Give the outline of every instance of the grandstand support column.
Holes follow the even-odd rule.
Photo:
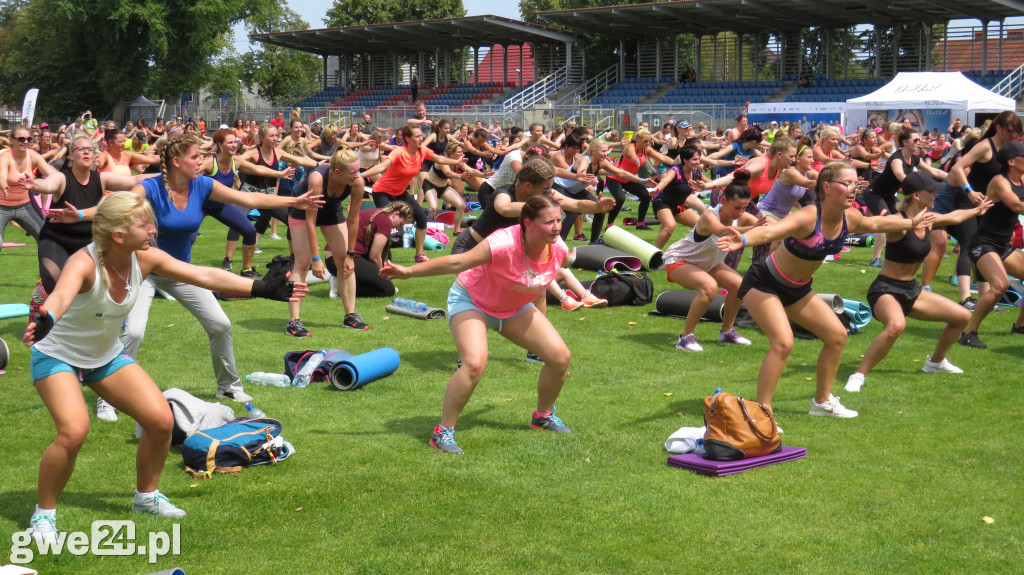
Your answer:
[[[881,35],[877,24],[873,24],[873,35],[874,63],[874,79],[881,79]]]
[[[678,34],[674,36],[673,49],[673,78],[674,82],[678,84],[680,82],[679,73],[679,36]]]
[[[737,71],[737,80],[743,82],[743,46],[742,33],[736,33],[736,49]]]
[[[796,74],[798,78],[803,74],[802,67],[804,59],[805,51],[804,45],[803,34],[801,33],[797,36],[799,36],[797,60],[797,70]]]
[[[507,82],[508,78],[508,45],[503,43],[502,48],[503,74],[503,78],[502,83]],[[493,77],[491,78],[492,82],[493,82]]]
[[[697,80],[699,83],[701,79],[702,69],[702,35],[696,35],[696,62]]]
[[[624,40],[620,39],[619,42],[619,67],[618,82],[624,81],[625,75],[625,44]]]
[[[981,68],[983,74],[987,74],[988,70],[988,21],[982,21],[982,53]]]
[[[635,55],[636,61],[635,77],[639,78],[641,75],[641,40],[637,38],[636,43],[636,51]]]
[[[999,22],[999,35],[998,50],[997,69],[1003,69],[1003,47],[1005,38],[1004,27],[1005,20],[1001,19]]]
[[[933,45],[933,29],[934,25],[930,23],[926,25],[926,38],[925,61],[925,70],[932,71],[933,64],[932,59],[931,48]]]
[[[418,54],[418,72],[416,76],[418,82],[425,82],[425,55],[423,51],[419,49]]]
[[[565,65],[566,69],[567,77],[573,77],[572,66],[572,44],[568,42],[565,42],[565,59],[566,57]]]
[[[662,66],[662,47],[660,38],[655,38],[655,42],[656,68],[656,76],[660,83],[660,79],[663,75]]]
[[[943,57],[942,61],[943,65],[943,71],[948,71],[948,54],[949,32],[949,25],[950,21],[946,20],[944,28],[943,47]]]
[[[825,69],[826,79],[827,77],[830,81],[832,77],[831,63],[832,41],[831,29],[826,26],[824,30],[825,40],[825,48],[824,52],[825,58]]]
[[[478,85],[479,81],[478,75],[479,69],[479,47],[474,45],[473,50],[473,64],[474,76],[473,74],[474,82],[473,80],[474,86]]]
[[[368,54],[367,53],[368,76],[368,87],[372,88],[375,84],[374,79],[374,74],[373,59],[372,55]]]

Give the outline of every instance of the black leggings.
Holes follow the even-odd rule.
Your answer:
[[[477,192],[478,200],[481,206],[481,210],[485,210],[490,204],[491,198],[495,190],[489,183],[484,181]]]
[[[379,269],[374,263],[363,257],[355,257],[353,259],[356,282],[356,298],[378,298],[393,297],[396,292],[394,284],[389,280],[379,276]],[[325,267],[331,275],[338,277],[338,271],[332,255],[325,260]]]
[[[37,243],[39,272],[40,281],[47,294],[52,292],[69,257],[80,249],[92,242],[91,237],[76,244],[72,242],[63,244],[49,238],[42,238]]]
[[[257,231],[246,215],[236,206],[232,204],[222,204],[218,206],[204,206],[203,210],[205,214],[214,218],[228,227],[229,229],[227,236],[227,241],[237,241],[240,236],[243,240],[243,246],[251,246],[256,244]]]
[[[420,203],[416,201],[414,197],[406,191],[402,194],[397,196],[392,196],[385,193],[375,193],[371,194],[376,208],[384,208],[394,202],[405,202],[412,208],[413,212],[416,230],[427,230],[427,214]]]
[[[970,276],[972,271],[973,265],[969,258],[969,252],[968,245],[971,239],[977,231],[979,218],[980,217],[970,217],[966,220],[958,224],[945,226],[947,233],[955,238],[960,248],[960,252],[957,259],[955,272],[957,276]]]
[[[264,209],[259,209],[260,215],[254,225],[256,233],[260,235],[265,234],[271,222],[272,218],[284,223],[287,228],[288,224],[288,208],[282,208]]]
[[[636,182],[628,182],[624,184],[610,177],[606,181],[606,186],[616,200],[616,204],[610,213],[608,218],[609,224],[614,224],[616,218],[625,202],[625,193],[626,191],[638,197],[640,202],[637,217],[638,224],[645,220],[651,200],[648,190],[642,183]]]

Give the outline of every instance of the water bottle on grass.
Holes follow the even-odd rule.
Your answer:
[[[392,300],[395,306],[417,312],[424,313],[429,309],[425,303],[409,300],[405,298],[397,297]]]
[[[319,351],[312,355],[302,368],[297,372],[292,384],[298,387],[306,387],[310,382],[312,373],[322,362],[326,356],[325,351]]]
[[[251,402],[248,402],[243,405],[248,412],[250,418],[267,418],[266,414],[261,409],[254,407]]]
[[[278,387],[287,387],[292,383],[286,374],[271,373],[259,371],[250,374],[245,377],[247,381],[260,385],[266,385]]]

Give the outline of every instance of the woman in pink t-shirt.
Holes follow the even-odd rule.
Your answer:
[[[561,237],[561,208],[555,200],[543,194],[529,198],[522,209],[519,225],[497,230],[468,252],[444,257],[408,268],[388,263],[381,270],[382,277],[399,279],[455,273],[459,274],[448,295],[449,326],[462,361],[447,386],[440,425],[434,428],[430,444],[443,452],[461,455],[462,451],[454,439],[454,426],[483,373],[488,357],[486,331],[493,328],[510,341],[538,355],[544,363],[539,375],[537,409],[533,414],[531,427],[559,433],[571,433],[570,429],[555,415],[555,401],[567,377],[570,353],[557,331],[532,302],[544,292],[561,268],[568,267],[573,259]]]

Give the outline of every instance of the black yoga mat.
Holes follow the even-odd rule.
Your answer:
[[[610,271],[615,268],[624,271],[639,271],[642,267],[642,261],[637,257],[617,249],[604,245],[586,245],[576,247],[576,260],[572,266],[577,269],[596,271]]]
[[[690,290],[671,290],[660,293],[655,302],[656,310],[663,315],[682,317],[687,317],[691,306],[698,292]],[[718,323],[722,323],[725,300],[725,295],[715,295],[701,319]]]

